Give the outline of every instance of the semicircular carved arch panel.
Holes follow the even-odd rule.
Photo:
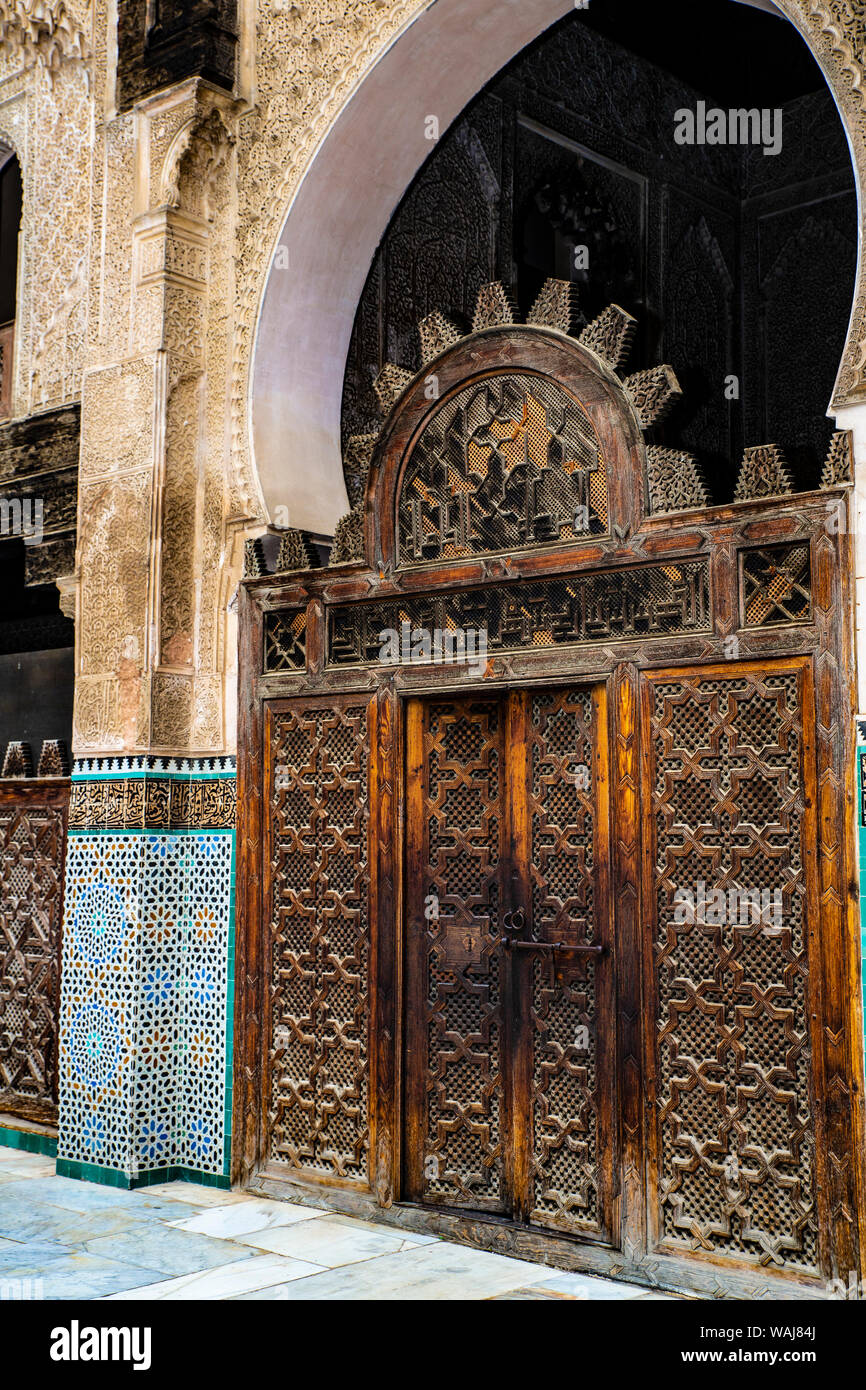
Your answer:
[[[595,426],[580,401],[553,379],[527,372],[495,373],[470,381],[435,411],[410,449],[397,495],[398,563],[403,566],[497,552],[609,533],[606,463]]]

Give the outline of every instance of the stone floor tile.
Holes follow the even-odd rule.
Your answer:
[[[56,1163],[54,1159],[38,1154],[32,1154],[22,1150],[8,1148],[0,1148],[0,1174],[34,1178],[53,1175],[56,1170]]]
[[[55,1177],[53,1160],[9,1150],[5,1167],[0,1161],[0,1290],[22,1283],[28,1288],[11,1296],[56,1299],[222,1299],[284,1301],[350,1300],[438,1300],[581,1301],[666,1299],[673,1295],[544,1266],[402,1230],[398,1226],[271,1199],[261,1195],[174,1181],[130,1191]]]
[[[251,1202],[214,1208],[169,1223],[176,1228],[222,1238],[235,1239],[278,1227],[282,1227],[327,1215],[324,1210],[309,1208],[290,1203],[266,1199],[257,1199]],[[251,1244],[260,1244],[255,1240],[251,1240]]]
[[[39,1272],[44,1299],[70,1300],[93,1299],[121,1290],[133,1288],[153,1280],[153,1270],[139,1267],[126,1262],[103,1258],[80,1252],[48,1262]]]
[[[18,1241],[3,1238],[0,1242],[0,1280],[17,1277],[31,1277],[39,1274],[45,1265],[58,1258],[75,1253],[73,1247],[55,1241]]]
[[[161,1184],[156,1184],[137,1191],[147,1192],[162,1199],[177,1201],[198,1208],[216,1207],[236,1203],[248,1202],[256,1199],[249,1194],[210,1186],[177,1180]]]
[[[533,1291],[543,1295],[565,1299],[599,1301],[610,1300],[634,1300],[646,1291],[642,1286],[609,1280],[602,1277],[567,1271],[548,1271],[548,1277],[533,1286]]]
[[[16,1195],[29,1202],[44,1202],[49,1206],[73,1212],[84,1213],[109,1209],[118,1210],[129,1209],[134,1220],[158,1219],[165,1217],[178,1218],[196,1212],[197,1208],[190,1204],[184,1206],[152,1194],[149,1188],[128,1190],[61,1177],[53,1176],[28,1180],[18,1177],[12,1186],[5,1186],[2,1201],[14,1201]]]
[[[455,1301],[488,1299],[512,1289],[523,1289],[550,1276],[549,1269],[506,1257],[445,1242],[438,1242],[332,1269],[301,1280],[274,1287],[268,1294],[268,1298],[292,1301],[305,1300],[332,1300],[347,1301],[370,1300],[413,1301],[422,1300]],[[286,1229],[295,1233],[299,1227]]]
[[[247,1236],[237,1236],[238,1242],[286,1256],[307,1260],[329,1268],[374,1259],[379,1256],[393,1254],[415,1247],[411,1239],[399,1232],[388,1231],[384,1234],[351,1226],[325,1215],[304,1222],[255,1232]]]
[[[228,1299],[263,1290],[274,1284],[284,1287],[287,1282],[321,1272],[321,1268],[306,1262],[281,1258],[270,1254],[254,1256],[246,1261],[231,1263],[110,1296],[109,1301],[133,1300],[177,1300]]]
[[[0,1188],[0,1235],[20,1241],[53,1241],[72,1246],[78,1246],[95,1237],[117,1234],[141,1222],[129,1206],[114,1206],[83,1212],[77,1212],[21,1197],[8,1185]]]
[[[369,1231],[375,1233],[401,1237],[407,1245],[436,1244],[441,1238],[437,1236],[421,1234],[404,1229],[397,1225],[389,1225],[382,1222],[376,1222],[337,1213],[331,1213],[331,1219],[336,1222],[347,1225],[356,1229]]]
[[[172,1277],[188,1274],[237,1261],[250,1256],[252,1252],[246,1247],[195,1233],[183,1231],[162,1223],[139,1224],[118,1234],[101,1237],[87,1242],[84,1248],[90,1254],[135,1264],[151,1271],[150,1282],[154,1282],[153,1273],[161,1273]]]

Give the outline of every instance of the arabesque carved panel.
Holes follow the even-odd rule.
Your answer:
[[[270,1158],[291,1167],[356,1182],[366,1182],[368,1138],[368,985],[369,951],[368,894],[369,867],[368,846],[369,790],[367,712],[364,703],[324,703],[280,710],[272,715],[269,740],[270,906],[273,941],[270,996],[270,1087],[267,1110]]]
[[[598,1050],[601,1045],[595,961],[569,966],[565,957],[539,958],[531,962],[532,1069],[530,1088],[533,1130],[530,1220],[539,1224],[572,1231],[597,1231],[601,1225],[599,1155]],[[597,939],[595,878],[597,870],[595,847],[596,798],[592,778],[596,735],[591,690],[585,689],[533,693],[526,751],[528,761],[533,933],[536,940],[588,944]]]
[[[404,475],[397,507],[401,565],[529,546],[536,544],[608,532],[607,480],[604,460],[594,426],[580,402],[556,382],[539,374],[490,375],[468,384],[436,411],[412,449]]]
[[[60,937],[63,907],[63,869],[65,853],[65,802],[69,788],[46,794],[44,788],[23,786],[0,791],[0,1007],[0,1109],[49,1123],[56,1119],[57,1085],[57,1040],[60,964]]]
[[[650,798],[657,839],[650,872],[657,911],[653,967],[657,994],[658,1144],[658,1206],[661,1236],[668,1245],[772,1267],[812,1271],[818,1266],[813,1088],[810,1037],[810,981],[804,827],[807,802],[815,794],[804,778],[804,716],[797,670],[734,670],[723,675],[659,674],[647,688],[653,766]]]
[[[504,1211],[506,1199],[503,1177],[505,1081],[503,1075],[503,1031],[506,1011],[500,946],[502,797],[504,790],[502,710],[495,702],[434,702],[424,710],[423,746],[425,787],[423,823],[414,827],[423,842],[419,861],[424,884],[410,886],[414,894],[421,888],[426,902],[422,922],[415,928],[424,938],[408,944],[416,969],[413,976],[413,1007],[423,1011],[423,1022],[418,1020],[418,1038],[426,1038],[423,1115],[423,1200],[435,1203]]]
[[[373,664],[383,661],[383,631],[406,632],[405,648],[410,649],[414,630],[474,629],[486,633],[487,651],[492,654],[529,648],[551,648],[582,643],[710,631],[709,576],[706,560],[680,561],[662,566],[577,575],[553,580],[496,585],[484,590],[466,590],[331,607],[328,616],[328,664],[334,666]],[[276,624],[284,620],[274,614]]]

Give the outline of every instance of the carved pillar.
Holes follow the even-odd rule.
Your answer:
[[[186,1171],[225,1184],[226,1065],[231,1007],[230,949],[234,842],[234,760],[228,753],[224,707],[226,601],[235,582],[226,530],[226,436],[235,103],[205,83],[195,80],[149,99],[105,124],[105,244],[126,249],[105,254],[91,300],[93,326],[83,390],[79,515],[77,672],[74,735],[73,807],[68,851],[61,1024],[60,1170],[69,1174],[128,1184]]]

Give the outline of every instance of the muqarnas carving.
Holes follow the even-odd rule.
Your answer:
[[[33,776],[33,761],[31,748],[29,743],[15,740],[9,742],[5,754],[2,771],[2,778],[25,778]]]
[[[611,304],[580,333],[579,341],[603,359],[617,373],[628,359],[637,329],[637,321],[617,304]]]
[[[757,500],[767,497],[790,495],[793,490],[792,480],[783,452],[777,445],[768,444],[746,448],[741,465],[734,497],[735,502]]]
[[[451,346],[460,341],[464,334],[461,328],[451,319],[439,311],[435,311],[420,321],[418,328],[422,362],[425,366]]]
[[[710,503],[708,491],[695,456],[688,452],[657,446],[650,446],[647,450],[647,479],[651,514],[661,514],[705,507]]]
[[[256,578],[267,574],[268,570],[263,543],[261,537],[245,540],[244,549],[243,576],[247,578]]]
[[[337,523],[329,563],[333,565],[363,561],[365,557],[364,526],[364,502],[372,459],[378,436],[373,434],[350,436],[344,455],[343,467],[351,508]]]
[[[578,286],[573,282],[549,278],[544,283],[527,317],[527,324],[553,328],[567,335],[572,334],[585,325],[585,318],[580,308]]]
[[[661,365],[629,375],[623,381],[623,386],[637,414],[642,429],[647,429],[661,422],[669,413],[672,407],[681,396],[682,391],[673,369],[667,365]]]
[[[42,745],[37,774],[40,777],[64,777],[69,775],[70,767],[67,746],[64,740],[44,740]]]
[[[359,505],[339,520],[336,526],[333,545],[329,563],[333,565],[363,561],[365,557],[364,526],[364,514],[363,503]]]
[[[834,432],[823,468],[821,479],[821,488],[830,488],[838,486],[852,484],[854,480],[853,436],[851,431],[844,430]]]
[[[378,438],[377,434],[352,435],[348,440],[343,454],[343,467],[350,507],[355,508],[364,498],[373,454]]]
[[[318,557],[308,532],[299,529],[291,528],[282,533],[276,567],[276,573],[285,573],[318,567]]]
[[[374,389],[383,413],[387,414],[413,379],[413,373],[407,369],[392,363],[386,363],[374,382]]]
[[[411,564],[607,533],[607,475],[591,421],[578,400],[553,381],[514,373],[494,376],[465,389],[434,412],[414,447],[406,472],[399,506],[400,564]],[[574,281],[546,280],[527,317],[527,326],[573,335],[617,373],[627,359],[637,327],[636,320],[614,303],[587,326]],[[364,559],[362,495],[358,485],[363,471],[364,489],[377,436],[352,437],[343,466],[352,510],[337,524],[331,564]],[[665,364],[631,375],[622,384],[645,430],[663,420],[682,392],[672,367]],[[478,290],[472,324],[473,334],[518,323],[514,296],[500,281],[492,281]],[[437,310],[419,322],[420,357],[425,366],[464,336],[456,321]],[[384,415],[389,412],[416,376],[406,368],[387,362],[373,384]],[[705,505],[707,498],[694,460],[682,463],[679,487],[689,506]]]
[[[499,281],[494,281],[481,287],[478,293],[472,324],[473,333],[489,328],[512,324],[518,321],[517,307],[512,293]]]
[[[14,0],[0,0],[0,44],[10,49],[16,48],[22,51],[28,60],[38,62],[53,78],[64,61],[86,58],[87,52],[86,39],[63,0],[41,0],[27,4]]]

